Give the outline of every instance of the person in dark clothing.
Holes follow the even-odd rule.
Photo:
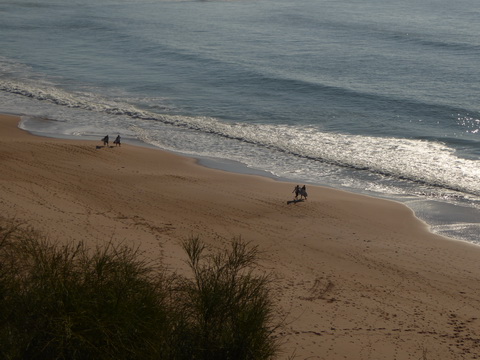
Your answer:
[[[304,184],[300,190],[300,195],[302,199],[303,197],[306,201],[308,195],[307,194],[306,187]]]
[[[296,194],[295,195],[294,199],[296,200],[297,199],[300,192],[300,186],[298,185],[297,184],[292,192],[292,193]]]

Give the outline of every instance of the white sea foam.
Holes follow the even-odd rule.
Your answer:
[[[265,124],[231,123],[208,117],[191,117],[156,113],[138,108],[131,104],[111,100],[89,92],[72,93],[51,85],[42,84],[41,87],[31,84],[0,80],[0,91],[45,103],[76,110],[88,114],[79,124],[75,116],[56,125],[56,132],[61,128],[70,135],[104,132],[113,127],[130,130],[130,134],[135,134],[145,142],[174,151],[181,151],[199,155],[237,154],[233,160],[245,162],[252,167],[256,164],[245,155],[246,144],[255,146],[253,151],[269,150],[270,156],[275,157],[275,152],[299,158],[373,173],[463,192],[480,196],[480,168],[477,161],[462,158],[456,155],[455,151],[442,143],[415,139],[376,137],[325,132],[314,126],[271,125]],[[244,148],[240,153],[229,150],[232,146]],[[272,168],[272,173],[279,172]]]

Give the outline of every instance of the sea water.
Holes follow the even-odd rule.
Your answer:
[[[236,171],[258,173],[295,183],[317,184],[404,202],[437,233],[480,244],[480,56],[480,5],[477,0],[296,0],[171,1],[153,0],[0,0],[0,112],[22,114],[21,128],[49,136],[100,139],[107,134],[113,137],[120,133],[125,142],[137,142],[201,159],[204,164]]]

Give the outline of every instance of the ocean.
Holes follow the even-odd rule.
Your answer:
[[[408,206],[438,234],[480,244],[480,7],[478,0],[403,0],[296,0],[170,1],[156,0],[0,0],[0,112],[22,115],[22,129],[49,136],[100,140],[107,133],[113,138],[119,133],[125,143],[143,144],[197,158],[205,165],[233,171],[263,175],[295,183],[321,185],[402,202]]]

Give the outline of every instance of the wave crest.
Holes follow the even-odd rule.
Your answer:
[[[125,116],[135,120],[154,121],[207,134],[212,134],[224,138],[251,144],[272,150],[311,160],[421,183],[480,196],[480,169],[477,161],[458,157],[453,149],[442,143],[424,140],[396,138],[375,137],[324,132],[313,126],[273,125],[223,122],[213,117],[191,117],[176,115],[163,114],[141,109],[128,103],[104,98],[92,93],[85,92],[71,93],[50,85],[39,87],[31,84],[8,81],[0,81],[0,90],[40,101],[46,101],[56,105],[103,113],[114,116]]]

